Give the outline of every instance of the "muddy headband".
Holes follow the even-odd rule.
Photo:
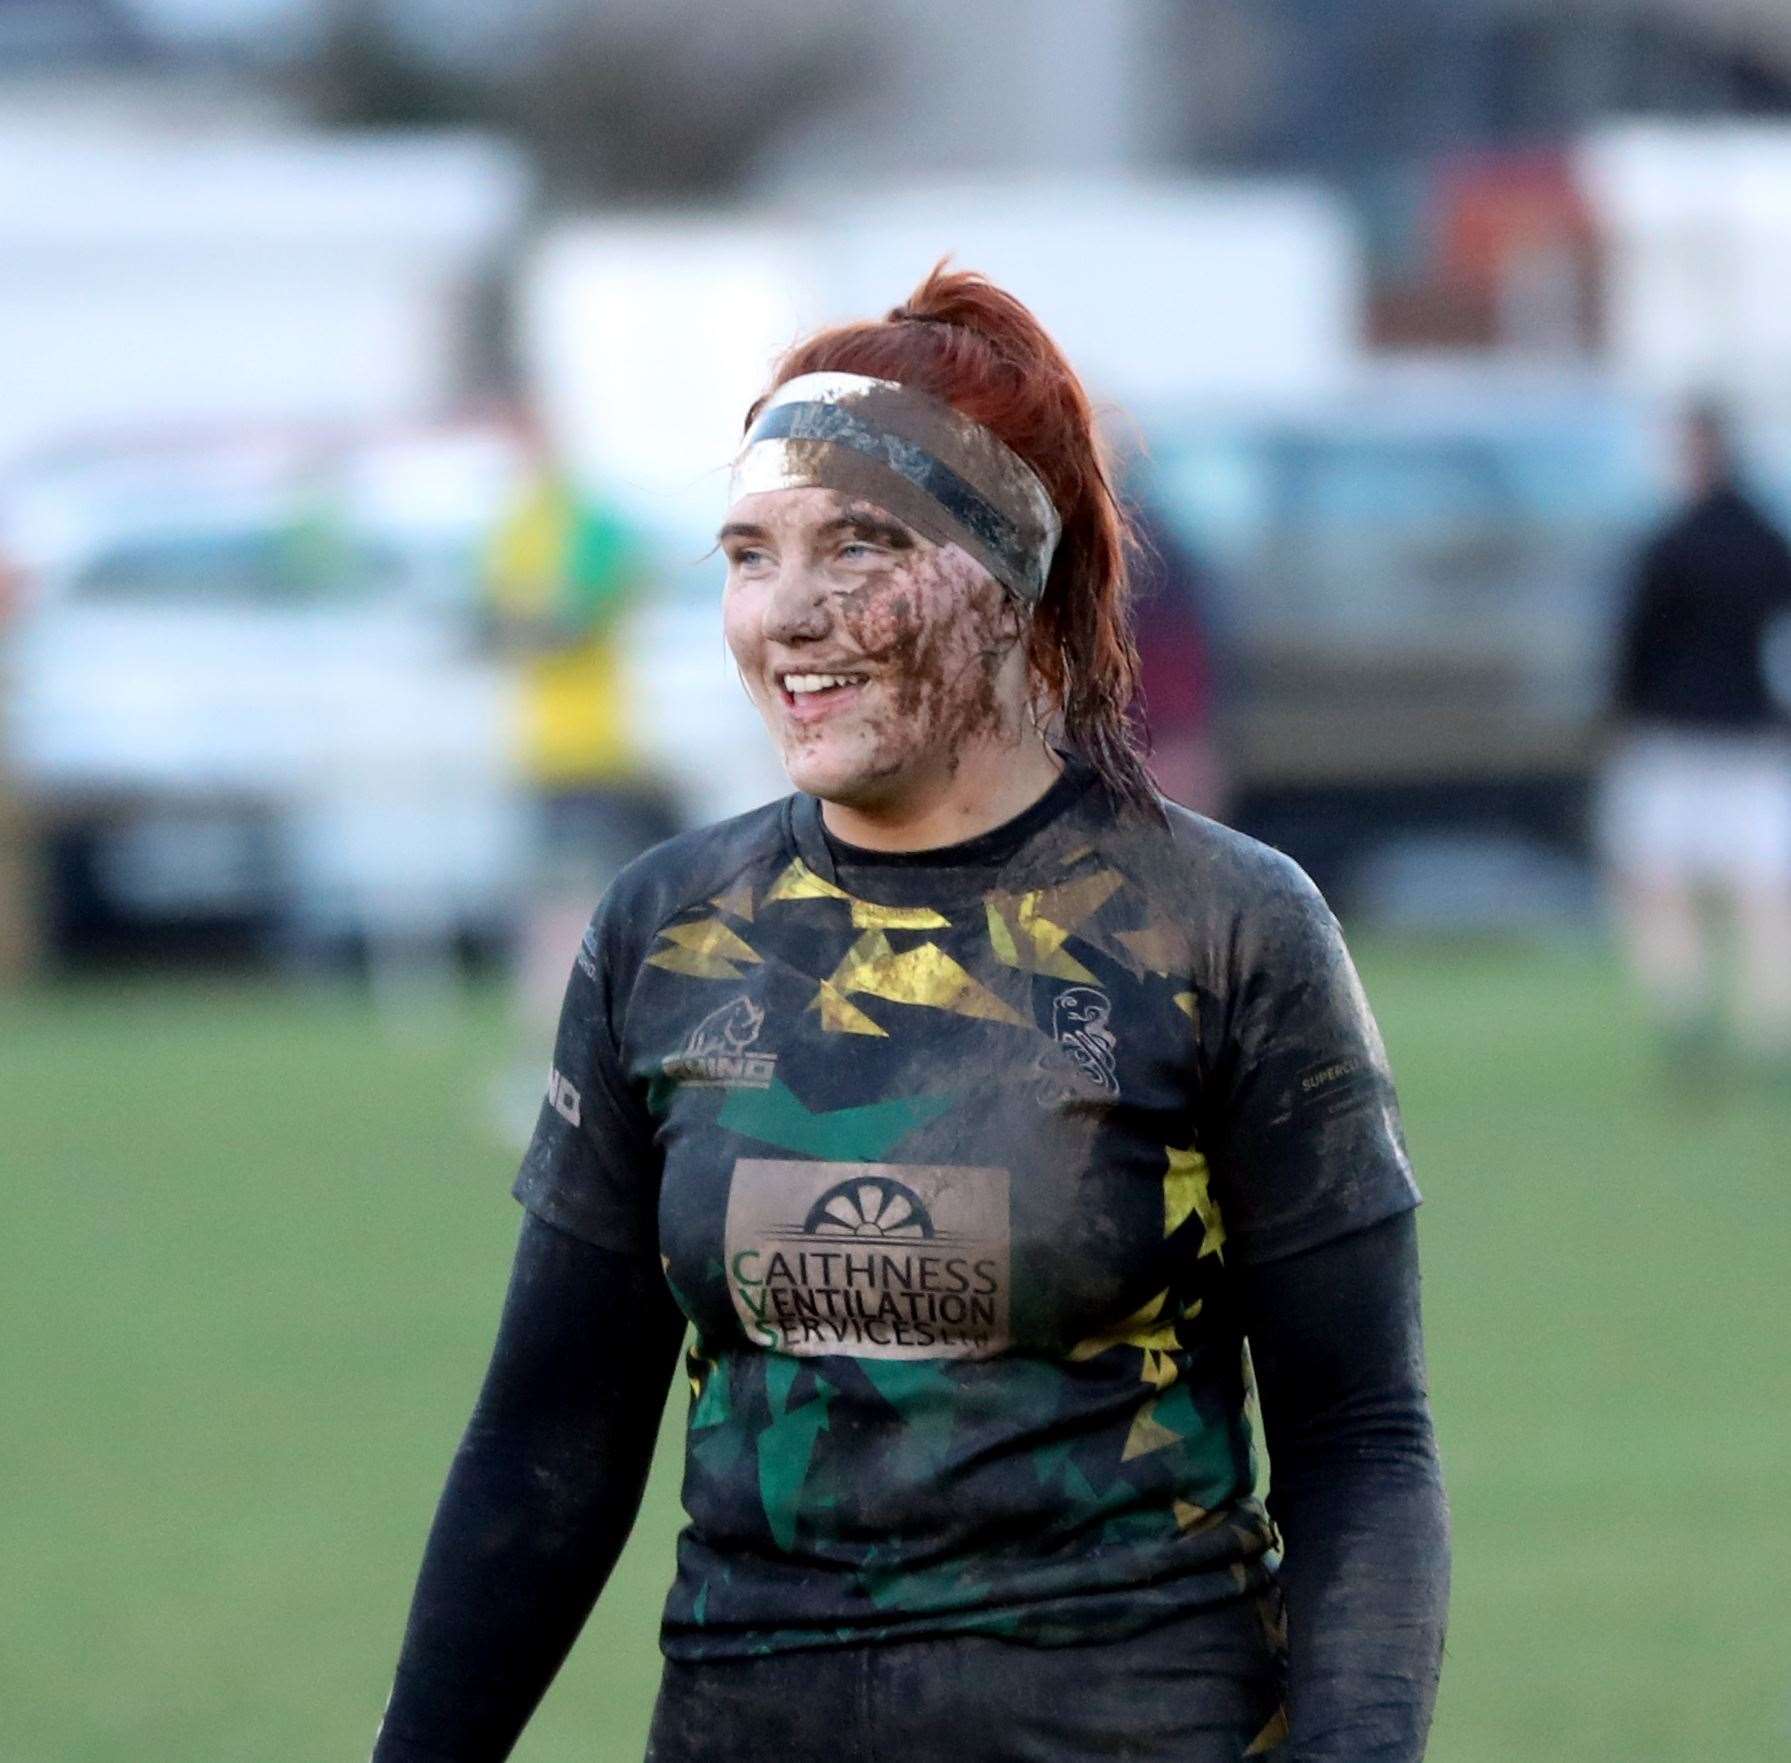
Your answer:
[[[1043,593],[1062,524],[1048,492],[1036,473],[992,432],[938,399],[891,381],[847,373],[816,373],[796,377],[775,390],[752,424],[734,464],[732,496],[793,487],[827,487],[872,501],[935,542],[960,545],[1029,608]]]

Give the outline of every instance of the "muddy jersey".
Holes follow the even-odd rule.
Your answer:
[[[1305,876],[1282,855],[1172,806],[1165,822],[1117,809],[1085,769],[1073,765],[1034,808],[996,832],[948,851],[875,857],[830,843],[814,799],[798,796],[658,847],[622,875],[596,915],[571,979],[547,1102],[515,1191],[542,1218],[610,1250],[656,1256],[694,1328],[683,1535],[662,1638],[672,1657],[717,1657],[858,1640],[973,1630],[1052,1644],[1123,1634],[1264,1585],[1272,1570],[1273,1533],[1255,1496],[1242,1335],[1231,1276],[1240,1263],[1293,1254],[1416,1204],[1381,1042],[1334,922]]]

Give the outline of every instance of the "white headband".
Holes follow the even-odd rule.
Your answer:
[[[1028,607],[1038,604],[1061,532],[1061,520],[1044,483],[1027,463],[989,430],[937,398],[892,381],[846,373],[817,373],[795,377],[775,390],[754,420],[733,466],[732,496],[796,487],[830,487],[874,502],[936,542],[959,544]]]

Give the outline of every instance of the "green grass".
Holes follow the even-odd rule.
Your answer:
[[[488,1003],[394,1037],[346,993],[146,983],[0,999],[0,1390],[0,1540],[9,1622],[0,1658],[0,1763],[306,1763],[364,1757],[384,1692],[430,1507],[484,1362],[515,1226],[505,1156],[481,1130],[486,1080],[505,1037]],[[1455,1617],[1433,1755],[1438,1763],[1791,1758],[1791,1153],[1791,1099],[1755,1093],[1699,1110],[1661,1093],[1611,971],[1594,954],[1386,949],[1363,960],[1400,1075],[1421,1180],[1433,1381],[1458,1534]],[[673,1438],[632,1546],[582,1643],[516,1755],[525,1763],[638,1759],[656,1671],[654,1628],[677,1520]]]

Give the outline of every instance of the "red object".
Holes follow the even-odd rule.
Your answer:
[[[1433,201],[1436,270],[1446,279],[1491,290],[1499,286],[1514,256],[1550,246],[1589,254],[1596,240],[1592,214],[1573,176],[1568,155],[1556,150],[1477,154],[1446,161],[1436,177]]]

